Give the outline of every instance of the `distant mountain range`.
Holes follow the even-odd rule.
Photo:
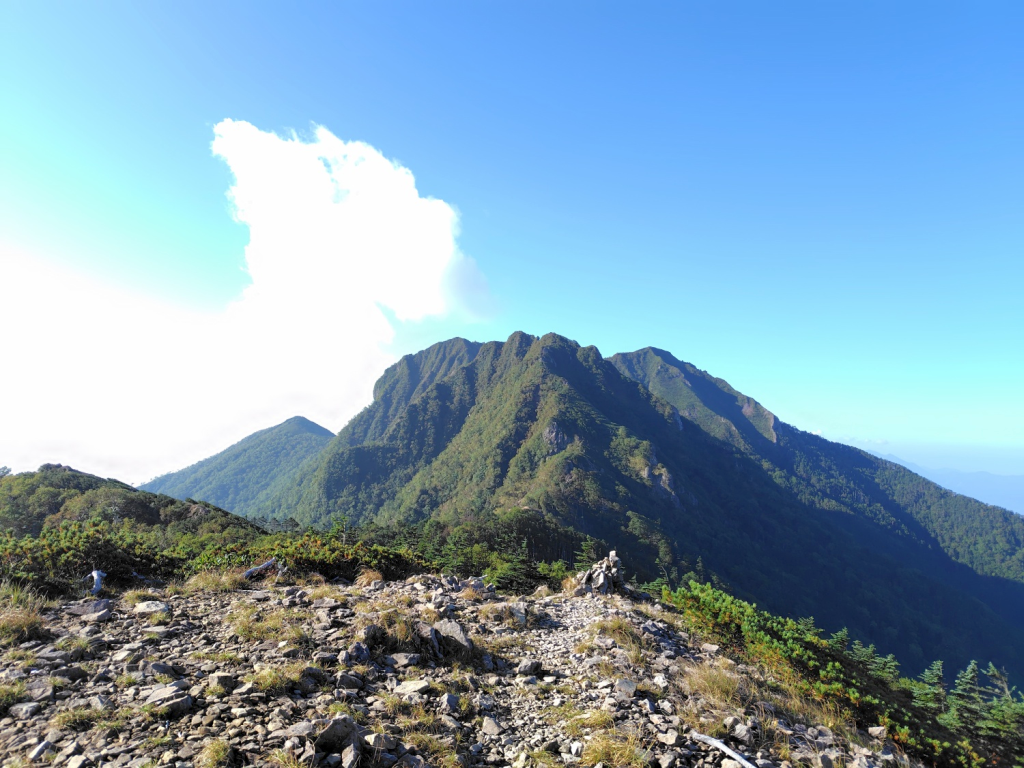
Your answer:
[[[874,454],[901,465],[922,476],[948,489],[1024,515],[1024,475],[1006,475],[979,471],[971,472],[945,468],[935,469],[918,465],[891,454]]]
[[[384,373],[374,388],[374,401],[329,441],[322,431],[268,429],[201,463],[143,486],[179,497],[204,498],[246,516],[295,520],[301,525],[328,527],[338,520],[402,530],[426,523],[453,533],[502,509],[537,521],[526,541],[535,558],[572,560],[581,535],[617,548],[637,580],[669,579],[701,565],[721,577],[737,595],[780,614],[813,617],[831,631],[848,625],[852,635],[898,656],[915,674],[937,657],[960,669],[972,658],[991,659],[1024,679],[1024,517],[949,491],[894,462],[807,433],[780,421],[757,401],[665,351],[651,348],[605,358],[596,350],[552,333],[540,338],[517,332],[504,342],[475,343],[455,338],[403,358]]]

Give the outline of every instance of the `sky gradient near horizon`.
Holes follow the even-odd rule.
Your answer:
[[[0,314],[6,345],[0,463],[24,471],[48,460],[136,483],[196,461],[261,428],[300,413],[335,431],[368,401],[373,381],[388,362],[444,338],[503,339],[516,330],[561,333],[606,354],[654,345],[715,374],[801,429],[933,467],[1024,475],[1024,17],[1020,3],[579,3],[147,3],[68,4],[13,2],[0,5],[0,63],[5,71],[0,141]]]

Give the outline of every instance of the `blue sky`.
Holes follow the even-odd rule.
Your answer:
[[[458,248],[489,288],[461,298],[461,308],[399,322],[383,343],[392,357],[456,334],[485,341],[522,330],[561,333],[610,354],[653,344],[720,376],[801,428],[929,465],[1024,475],[1024,141],[1024,7],[1016,3],[402,3],[118,3],[64,4],[13,2],[1,5],[0,247],[35,275],[70,276],[122,296],[203,315],[221,313],[250,285],[245,252],[251,236],[227,197],[235,166],[210,152],[216,126],[227,118],[312,143],[316,124],[343,141],[362,141],[413,173],[419,196],[444,200],[458,215]],[[29,432],[0,447],[0,463],[26,469],[44,454],[139,480],[181,466],[313,401],[299,397],[219,422],[200,440],[204,410],[195,402],[196,424],[176,417],[177,437],[155,415],[171,395],[132,403],[132,415],[70,426],[40,403]],[[35,377],[61,378],[68,388],[99,381],[98,398],[117,385],[118,373],[75,358],[75,368],[29,361],[9,395],[31,399]],[[117,365],[151,371],[149,381],[165,381],[191,362],[186,346],[172,349],[159,333],[134,338]],[[361,333],[360,319],[303,328],[330,355],[338,338]],[[5,335],[22,339],[28,354],[53,355],[50,344],[25,341],[41,330],[11,317]],[[48,307],[71,335],[91,308]],[[149,454],[128,426],[152,419],[150,438],[169,447]],[[364,371],[336,420],[355,411],[371,377]],[[310,359],[306,378],[349,375]],[[108,350],[101,325],[83,341]],[[343,272],[338,303],[359,284]],[[109,422],[113,444],[87,433]],[[216,412],[230,410],[231,398],[221,392]]]

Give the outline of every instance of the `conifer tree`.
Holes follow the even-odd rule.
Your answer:
[[[829,646],[835,651],[840,652],[846,651],[849,641],[849,633],[848,628],[844,627],[836,633],[832,634],[828,642]]]
[[[967,667],[957,675],[953,688],[948,697],[949,707],[946,719],[947,723],[973,734],[977,732],[986,710],[979,683],[979,671],[977,662],[972,660]]]
[[[940,659],[930,665],[920,676],[920,683],[915,686],[913,693],[914,703],[936,714],[940,714],[946,711],[947,706],[943,667],[943,663]]]

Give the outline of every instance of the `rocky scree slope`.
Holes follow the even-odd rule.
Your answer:
[[[365,586],[299,585],[244,589],[240,579],[202,575],[186,589],[129,593],[116,598],[68,602],[45,613],[46,639],[25,643],[4,655],[1,672],[6,712],[0,722],[0,751],[5,766],[176,768],[252,765],[390,768],[578,765],[740,768],[730,756],[696,739],[693,730],[716,736],[759,768],[843,765],[870,768],[906,762],[885,739],[884,727],[863,733],[835,721],[835,711],[784,696],[755,670],[733,663],[714,646],[696,642],[680,629],[676,613],[611,594],[603,597],[581,583],[578,596],[540,594],[508,602],[478,581],[421,575],[402,582],[373,581]]]

